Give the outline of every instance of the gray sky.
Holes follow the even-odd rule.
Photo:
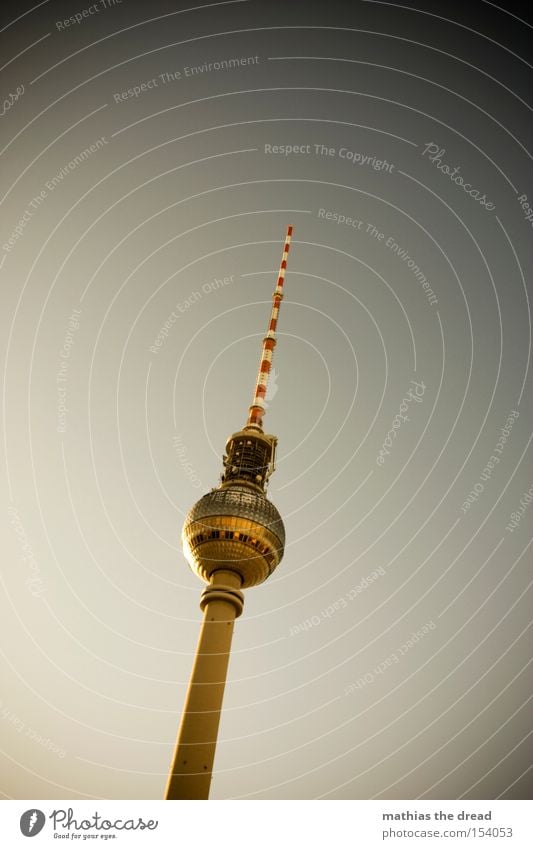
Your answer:
[[[218,482],[226,438],[246,422],[287,223],[294,225],[265,429],[279,436],[278,467],[268,490],[287,527],[285,558],[267,583],[246,593],[244,615],[237,621],[212,787],[212,798],[527,798],[530,794],[528,633],[531,617],[531,475],[530,307],[532,171],[524,24],[488,4],[424,4],[416,11],[380,3],[324,4],[240,2],[183,12],[191,4],[129,2],[64,24],[80,4],[45,4],[10,26],[9,58],[51,33],[4,69],[4,91],[13,94],[4,113],[2,262],[3,432],[1,791],[8,798],[162,798],[199,629],[201,586],[181,554],[181,525],[191,504]]]

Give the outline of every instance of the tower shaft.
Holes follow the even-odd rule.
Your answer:
[[[166,799],[208,799],[221,711],[235,619],[242,612],[243,596],[239,589],[242,580],[234,571],[217,570],[203,594],[201,604],[204,614],[195,658],[165,796]]]

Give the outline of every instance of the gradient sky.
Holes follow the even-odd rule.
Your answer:
[[[172,3],[168,0],[86,5],[82,1],[29,4],[4,19],[1,276],[3,361],[2,568],[0,735],[1,792],[5,798],[162,798],[199,629],[201,584],[185,564],[179,541],[184,515],[196,500],[218,482],[226,437],[245,424],[287,223],[294,227],[265,428],[279,437],[278,466],[268,491],[287,525],[285,559],[267,583],[246,593],[244,614],[236,624],[211,798],[448,799],[531,798],[531,521],[533,514],[531,359],[532,185],[530,23],[493,3],[278,2]]]

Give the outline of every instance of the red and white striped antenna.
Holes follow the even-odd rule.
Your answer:
[[[262,430],[262,420],[265,410],[265,402],[274,348],[276,344],[276,329],[280,305],[283,298],[283,287],[288,256],[293,229],[293,225],[288,225],[276,288],[273,294],[273,304],[267,332],[263,340],[263,346],[253,401],[249,409],[249,414],[246,427],[253,427]]]

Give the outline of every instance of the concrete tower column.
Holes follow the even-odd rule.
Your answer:
[[[240,589],[241,577],[238,573],[227,570],[218,570],[212,573],[210,582],[202,594],[200,605],[204,615],[195,658],[165,795],[165,799],[208,799],[219,724],[235,619],[242,613],[244,598]]]

